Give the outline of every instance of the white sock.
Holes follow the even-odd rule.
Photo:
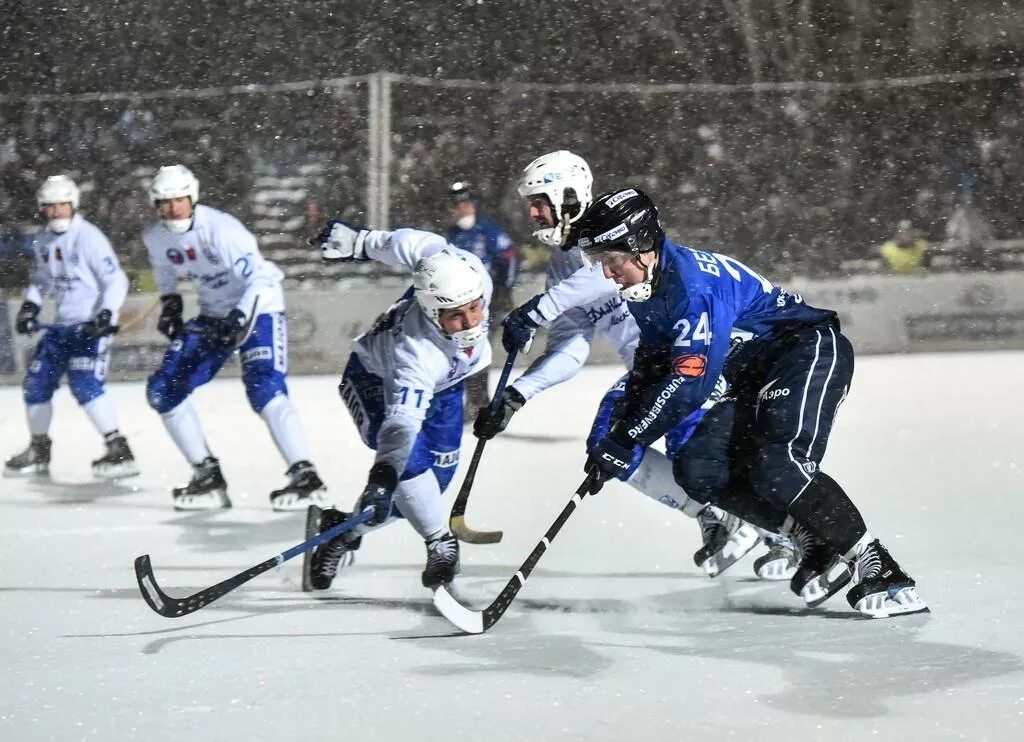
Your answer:
[[[30,404],[26,406],[26,415],[31,436],[38,436],[47,434],[52,420],[53,409],[51,400],[40,404]]]
[[[633,487],[647,496],[672,508],[680,510],[690,517],[695,517],[705,506],[689,498],[674,479],[671,462],[663,452],[648,448],[639,465],[627,482]]]
[[[420,536],[427,540],[445,532],[447,523],[443,505],[443,500],[438,483],[432,471],[428,470],[409,480],[400,481],[394,495],[394,503]]]
[[[289,467],[299,461],[311,461],[311,456],[308,444],[301,421],[289,397],[281,393],[272,399],[259,413],[267,425],[275,444]]]
[[[186,399],[173,409],[161,415],[164,423],[172,439],[185,457],[191,464],[197,465],[210,455],[198,417],[190,400]]]
[[[85,404],[83,408],[96,429],[104,436],[118,429],[118,422],[115,408],[108,395],[104,393]]]

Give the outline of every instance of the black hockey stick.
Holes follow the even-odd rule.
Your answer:
[[[156,583],[149,554],[141,555],[135,559],[135,570],[138,584],[144,600],[156,613],[168,618],[185,616],[202,608],[257,576],[283,563],[372,519],[374,514],[371,507],[324,532],[232,577],[184,598],[174,598],[164,593]]]
[[[524,562],[495,599],[484,610],[474,610],[460,603],[444,584],[434,591],[433,602],[435,607],[445,618],[462,631],[471,634],[483,633],[496,623],[507,610],[534,568],[551,543],[585,496],[600,489],[602,483],[595,468],[588,472],[587,477]]]
[[[474,483],[476,473],[487,439],[478,439],[467,473],[451,509],[449,520],[449,529],[462,542],[477,544],[499,543],[503,537],[503,531],[478,531],[469,527],[465,521],[465,514],[470,493]],[[489,406],[493,413],[503,404],[503,394],[518,352],[514,350],[508,355],[495,391]]]

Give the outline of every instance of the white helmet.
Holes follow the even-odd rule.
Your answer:
[[[517,191],[522,198],[543,194],[551,203],[556,223],[554,227],[537,230],[533,234],[540,242],[553,246],[563,246],[568,236],[570,225],[582,216],[591,203],[593,178],[588,164],[580,157],[564,149],[540,156],[526,166],[520,178]]]
[[[188,196],[194,206],[197,202],[199,194],[199,181],[187,167],[181,165],[160,166],[150,185],[149,190],[150,199],[155,207],[158,201]],[[191,226],[192,218],[187,219],[163,219],[164,224],[172,233],[181,234],[188,231]]]
[[[484,283],[482,275],[473,265],[449,247],[420,260],[416,264],[413,277],[414,292],[418,304],[435,325],[444,332],[439,319],[441,309],[460,307],[482,297],[484,292]],[[486,337],[488,323],[485,318],[478,326],[449,335],[461,349],[470,349]]]
[[[40,186],[36,194],[37,205],[40,212],[47,204],[70,203],[73,210],[78,210],[80,199],[80,192],[78,187],[72,179],[65,175],[55,175],[47,178]],[[50,219],[47,223],[47,228],[58,235],[67,231],[70,226],[71,218]]]

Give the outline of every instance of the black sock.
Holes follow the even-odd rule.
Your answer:
[[[793,518],[831,547],[841,554],[847,553],[866,532],[866,526],[861,515],[856,507],[839,484],[820,470],[788,509]]]

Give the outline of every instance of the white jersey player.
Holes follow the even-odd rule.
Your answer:
[[[404,517],[424,540],[428,556],[421,582],[430,589],[452,581],[459,569],[458,541],[448,530],[442,496],[457,469],[463,424],[463,380],[487,366],[491,361],[487,318],[492,292],[492,281],[478,256],[450,245],[439,235],[407,228],[389,232],[363,229],[332,219],[318,238],[326,261],[373,260],[411,270],[414,286],[355,341],[339,390],[364,443],[377,453],[357,510],[372,508],[372,521],[337,537],[306,556],[304,588],[328,589],[344,556],[359,548],[363,534],[395,518]],[[311,507],[307,521],[307,537],[334,527],[352,515],[338,510]]]
[[[47,224],[33,239],[34,265],[24,300],[16,319],[16,332],[29,335],[41,327],[37,318],[46,295],[54,295],[56,307],[54,324],[48,327],[36,347],[23,386],[31,442],[27,450],[5,461],[4,475],[48,474],[52,443],[48,434],[52,416],[52,395],[66,374],[71,392],[105,440],[106,454],[91,463],[95,475],[110,478],[136,475],[139,470],[126,440],[119,431],[116,411],[104,385],[112,338],[117,330],[118,315],[128,291],[128,280],[109,241],[100,229],[77,213],[81,193],[72,179],[63,175],[48,177],[37,191],[37,205]]]
[[[512,312],[503,322],[505,350],[529,345],[536,327],[548,326],[549,332],[545,349],[524,374],[504,390],[501,407],[494,411],[484,407],[473,428],[480,438],[489,438],[504,430],[513,414],[535,395],[574,376],[585,363],[595,336],[600,333],[616,349],[628,372],[604,395],[588,439],[588,449],[608,433],[625,390],[625,383],[633,364],[640,331],[615,283],[584,263],[579,250],[569,237],[573,225],[591,204],[593,179],[588,164],[578,155],[562,150],[538,157],[524,169],[517,191],[527,202],[531,218],[539,229],[533,233],[539,241],[555,248],[548,266],[546,290]],[[699,521],[704,545],[694,554],[694,562],[714,577],[757,545],[758,535],[754,528],[718,508],[690,500],[674,480],[670,456],[685,442],[705,412],[702,408],[666,437],[667,454],[651,448],[638,451],[624,480],[640,492]],[[778,553],[758,565],[758,573],[765,577],[788,578],[788,555]]]
[[[312,501],[326,502],[326,490],[312,463],[306,436],[287,390],[287,337],[280,269],[261,256],[255,236],[231,215],[198,203],[199,183],[191,171],[179,164],[158,169],[148,193],[161,218],[146,226],[143,236],[163,305],[157,328],[171,340],[160,367],[146,382],[149,405],[160,414],[171,437],[194,470],[190,483],[173,489],[174,507],[183,510],[229,508],[231,504],[217,458],[211,454],[189,395],[197,387],[211,380],[235,350],[239,351],[246,394],[252,409],[262,417],[288,467],[289,484],[269,494],[274,510],[303,510]],[[180,274],[186,275],[195,285],[200,313],[196,318],[184,322],[182,297],[177,291]]]

